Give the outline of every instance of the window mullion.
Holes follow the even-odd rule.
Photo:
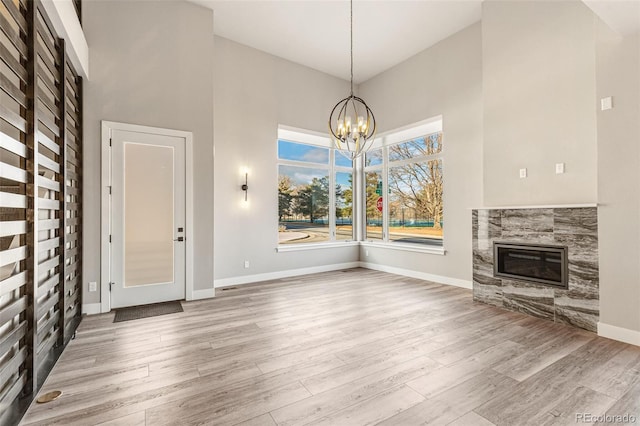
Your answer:
[[[383,216],[382,239],[385,243],[389,241],[389,188],[388,184],[389,168],[389,159],[388,157],[389,151],[388,147],[383,147],[382,151],[383,153],[382,183],[382,189],[383,211]]]
[[[336,241],[336,202],[337,202],[335,194],[336,192],[336,181],[335,158],[335,149],[330,149],[329,156],[329,163],[330,161],[329,170],[329,216],[329,241]]]

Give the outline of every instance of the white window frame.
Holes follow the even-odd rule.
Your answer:
[[[370,150],[382,149],[382,164],[363,167],[363,177],[368,172],[382,172],[382,192],[383,196],[382,227],[382,240],[370,240],[366,234],[366,220],[365,218],[363,246],[381,246],[391,248],[398,248],[410,251],[428,252],[439,254],[445,254],[443,237],[443,247],[431,247],[416,243],[393,242],[389,238],[389,168],[409,164],[434,160],[441,160],[444,174],[444,162],[446,143],[442,144],[441,150],[438,154],[427,155],[401,160],[389,161],[389,147],[438,132],[443,132],[443,141],[445,137],[443,130],[442,116],[438,116],[420,122],[384,133],[377,137]],[[366,213],[366,188],[359,196],[363,197],[364,209]]]
[[[355,218],[352,211],[352,238],[348,240],[336,240],[336,199],[335,195],[336,183],[336,173],[341,172],[355,174],[355,161],[353,167],[337,166],[335,163],[336,155],[342,155],[336,151],[335,147],[329,138],[324,134],[280,125],[278,128],[278,136],[276,140],[276,144],[281,140],[325,148],[329,149],[329,163],[325,164],[291,160],[280,159],[276,151],[276,162],[277,174],[279,177],[279,167],[282,165],[327,170],[330,190],[329,197],[329,241],[321,242],[286,244],[277,244],[276,248],[277,252],[295,251],[300,250],[328,247],[334,247],[337,245],[356,245],[359,243],[355,239]],[[278,231],[276,228],[276,241],[278,241]],[[352,196],[352,206],[354,201]]]

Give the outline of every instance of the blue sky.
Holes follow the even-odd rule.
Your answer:
[[[328,164],[329,160],[329,148],[318,147],[291,142],[283,140],[278,140],[278,158],[282,159],[309,162],[324,164]],[[335,159],[337,166],[352,167],[352,161],[336,152]]]

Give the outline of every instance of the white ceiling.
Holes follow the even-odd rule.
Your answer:
[[[326,73],[349,80],[349,2],[344,0],[272,1],[191,0],[196,3],[214,10],[214,30],[215,34]],[[390,0],[380,1],[354,0],[354,82],[360,83],[399,63],[477,21],[481,19],[481,0],[458,1],[454,0],[433,0],[411,1]]]
[[[344,79],[349,80],[349,1],[343,0],[189,0],[214,10],[214,34]],[[481,19],[481,0],[354,0],[354,81],[360,83],[399,63]],[[624,35],[640,30],[640,0],[584,0],[585,4],[613,29]]]

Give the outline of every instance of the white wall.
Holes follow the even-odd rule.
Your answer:
[[[88,292],[87,283],[93,281],[100,282],[100,121],[105,120],[181,130],[193,131],[195,194],[194,223],[194,286],[195,290],[213,287],[213,55],[213,15],[211,10],[185,2],[148,1],[142,2],[102,1],[83,1],[84,27],[90,50],[91,79],[84,84],[84,207],[83,250],[84,304],[99,302],[100,287],[97,292]]]
[[[598,212],[600,267],[600,295],[601,323],[636,331],[640,343],[640,34],[621,38],[601,23],[597,27],[597,99],[613,96],[614,109],[597,112],[598,158],[598,191],[599,205]]]
[[[576,203],[595,203],[597,199],[597,168],[595,103],[595,42],[593,13],[581,1],[485,1],[483,5],[482,24],[484,135],[484,206],[536,205]],[[566,174],[555,174],[555,163],[566,163]],[[528,168],[528,178],[519,179],[519,168]]]
[[[231,283],[249,276],[265,277],[275,272],[354,262],[358,261],[358,250],[355,246],[305,251],[277,253],[277,132],[279,124],[325,133],[329,111],[336,102],[348,93],[348,82],[287,61],[223,38],[215,37],[214,129],[215,149],[215,181],[214,192],[215,226],[214,271],[216,282]],[[245,178],[241,171],[246,167],[249,171],[248,203],[244,203],[244,194],[239,187]],[[243,267],[245,259],[251,263],[249,269]]]
[[[467,281],[470,285],[472,256],[471,245],[471,208],[479,206],[482,202],[482,98],[482,61],[481,26],[478,22],[402,63],[360,85],[359,93],[376,114],[381,133],[439,115],[443,115],[444,219],[444,246],[447,252],[445,256],[374,247],[361,247],[361,261]]]

